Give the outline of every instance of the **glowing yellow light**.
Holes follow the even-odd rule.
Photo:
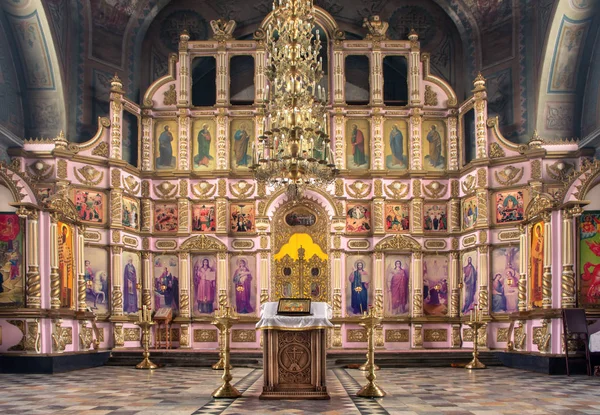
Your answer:
[[[291,236],[289,240],[274,257],[275,260],[280,260],[287,254],[294,260],[298,260],[298,250],[301,245],[305,252],[304,259],[308,260],[315,255],[324,260],[328,260],[328,255],[322,251],[321,247],[312,240],[311,236],[305,233],[298,233]]]

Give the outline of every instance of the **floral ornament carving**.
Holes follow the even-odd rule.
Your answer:
[[[127,176],[123,181],[125,185],[125,189],[131,194],[135,194],[139,191],[140,183],[132,176]]]
[[[487,171],[485,168],[481,168],[477,170],[477,187],[482,188],[486,187],[487,183]]]
[[[163,105],[176,105],[177,101],[177,98],[176,87],[174,83],[170,85],[168,90],[163,93],[164,97],[163,101]]]
[[[212,251],[220,251],[225,252],[227,248],[223,243],[216,239],[212,237],[204,235],[200,235],[187,239],[180,247],[181,251],[199,252]]]
[[[233,20],[228,20],[221,18],[217,20],[211,20],[210,25],[213,31],[213,39],[214,39],[220,42],[227,40],[232,39],[234,31],[236,27],[236,22]]]
[[[418,198],[422,197],[421,182],[421,180],[419,179],[414,179],[413,184],[413,196]]]
[[[426,85],[425,88],[424,96],[425,100],[424,105],[427,106],[437,106],[438,104],[437,92],[434,91],[430,85]]]
[[[42,182],[48,180],[52,176],[53,172],[53,165],[49,164],[42,160],[38,160],[28,165],[27,166],[27,172],[32,180],[38,182]]]
[[[111,169],[111,186],[114,188],[119,188],[121,185],[121,171],[117,169],[113,169],[112,171]]]
[[[67,177],[67,161],[60,158],[57,162],[57,177],[60,179],[66,179]]]
[[[537,180],[541,180],[542,178],[542,164],[541,160],[533,160],[531,163],[531,175],[532,179]]]
[[[59,215],[67,221],[77,224],[79,223],[79,218],[77,210],[75,206],[72,201],[68,199],[66,194],[62,192],[58,192],[50,198],[48,203],[48,207]]]
[[[368,32],[366,36],[366,40],[372,40],[379,41],[387,39],[386,33],[389,27],[389,23],[382,20],[380,18],[377,14],[373,16],[363,18],[363,27],[367,28]]]
[[[235,197],[239,199],[243,199],[251,197],[251,196],[254,191],[255,185],[245,181],[246,180],[241,180],[233,184],[229,184],[229,190]]]
[[[506,166],[504,169],[494,172],[495,177],[498,182],[499,183],[504,186],[509,186],[516,183],[522,179],[524,172],[524,168],[517,168],[513,166]]]
[[[150,197],[150,185],[149,181],[145,180],[143,180],[141,184],[141,191],[142,197]]]
[[[108,158],[109,156],[109,147],[107,143],[106,142],[102,142],[97,145],[97,146],[93,148],[91,154],[97,156],[104,158]]]
[[[89,165],[87,165],[80,168],[73,167],[73,172],[78,181],[88,186],[95,186],[99,184],[103,180],[104,176],[104,172],[100,171]]]
[[[168,182],[163,182],[159,184],[154,186],[154,190],[155,192],[160,198],[165,199],[170,199],[174,198],[174,197],[177,192],[178,185]]]
[[[179,190],[179,194],[180,198],[187,198],[188,196],[188,180],[184,179],[182,179],[181,181],[180,179]]]
[[[216,186],[206,181],[203,181],[196,183],[191,186],[192,193],[198,198],[203,199],[212,198],[216,191]]]
[[[504,149],[497,143],[492,143],[490,144],[489,153],[489,157],[492,159],[505,157],[506,155]]]
[[[358,180],[349,185],[346,185],[346,191],[352,198],[359,199],[366,197],[371,191],[371,185],[362,181]]]
[[[344,195],[344,189],[343,185],[344,183],[343,179],[338,178],[338,179],[335,180],[335,191],[334,189],[335,196],[336,196],[340,197]]]
[[[441,198],[445,195],[447,187],[448,186],[437,181],[433,181],[423,186],[423,192],[427,198],[436,199]]]
[[[422,248],[420,244],[417,241],[410,237],[398,234],[396,235],[387,237],[380,241],[375,247],[375,251],[403,251],[420,252]]]
[[[566,181],[566,180],[569,175],[574,169],[574,164],[562,161],[558,161],[551,165],[550,164],[546,165],[546,170],[549,176],[554,180],[562,182]]]
[[[528,220],[542,213],[552,209],[554,205],[554,203],[550,197],[541,194],[537,194],[533,200],[529,204],[526,209],[525,214],[525,219]]]
[[[462,183],[461,182],[462,189],[465,194],[469,194],[473,192],[475,190],[476,184],[475,176],[473,175],[468,175]]]

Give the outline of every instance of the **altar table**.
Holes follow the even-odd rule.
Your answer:
[[[326,302],[311,302],[311,316],[285,316],[277,315],[278,302],[269,302],[261,305],[261,318],[255,327],[262,330],[263,340],[264,387],[259,399],[330,399],[326,386],[326,329],[333,326],[329,320],[332,316],[332,309]]]

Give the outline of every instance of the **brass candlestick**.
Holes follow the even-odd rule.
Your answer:
[[[145,305],[141,311],[140,320],[134,323],[142,329],[142,345],[144,350],[143,353],[144,359],[140,363],[136,365],[136,369],[155,369],[159,367],[149,360],[150,354],[149,350],[150,342],[150,327],[156,324],[155,322],[151,321],[151,311],[147,309]]]
[[[375,328],[381,324],[382,318],[376,316],[374,308],[371,307],[368,313],[363,316],[359,324],[367,330],[368,344],[368,352],[367,357],[368,373],[366,377],[369,383],[357,392],[357,396],[370,398],[377,397],[383,397],[387,394],[375,383],[376,376],[375,371],[377,366],[374,364],[375,346],[374,336],[375,334]]]
[[[215,321],[213,323],[217,328],[219,332],[218,336],[219,342],[219,361],[212,365],[212,369],[215,370],[223,370],[224,368],[224,330],[223,326],[219,323]],[[230,370],[232,367],[230,363],[229,368]]]
[[[473,358],[464,368],[471,369],[483,369],[488,368],[478,358],[478,329],[485,324],[481,318],[481,311],[478,312],[478,308],[474,306],[471,316],[471,320],[467,324],[472,328],[473,332]]]
[[[243,395],[229,382],[232,380],[230,361],[230,355],[229,334],[234,321],[238,320],[238,318],[232,315],[230,307],[226,306],[223,313],[215,315],[213,322],[211,323],[219,328],[219,324],[223,333],[223,366],[224,372],[222,378],[224,383],[212,393],[213,398],[236,398]]]
[[[380,367],[375,364],[374,363],[371,359],[371,355],[369,351],[369,346],[366,355],[367,359],[365,363],[361,365],[358,369],[362,371],[370,371],[372,365],[374,365],[375,369],[376,370],[380,370]],[[367,312],[365,311],[363,316],[367,316]],[[363,323],[359,323],[361,326],[365,327]]]

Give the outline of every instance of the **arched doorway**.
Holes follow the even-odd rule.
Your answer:
[[[313,201],[305,199],[297,203],[288,203],[280,207],[275,215],[272,226],[273,232],[273,252],[271,268],[271,300],[276,301],[280,298],[309,298],[313,301],[330,302],[329,239],[329,221],[327,212],[320,206]]]

